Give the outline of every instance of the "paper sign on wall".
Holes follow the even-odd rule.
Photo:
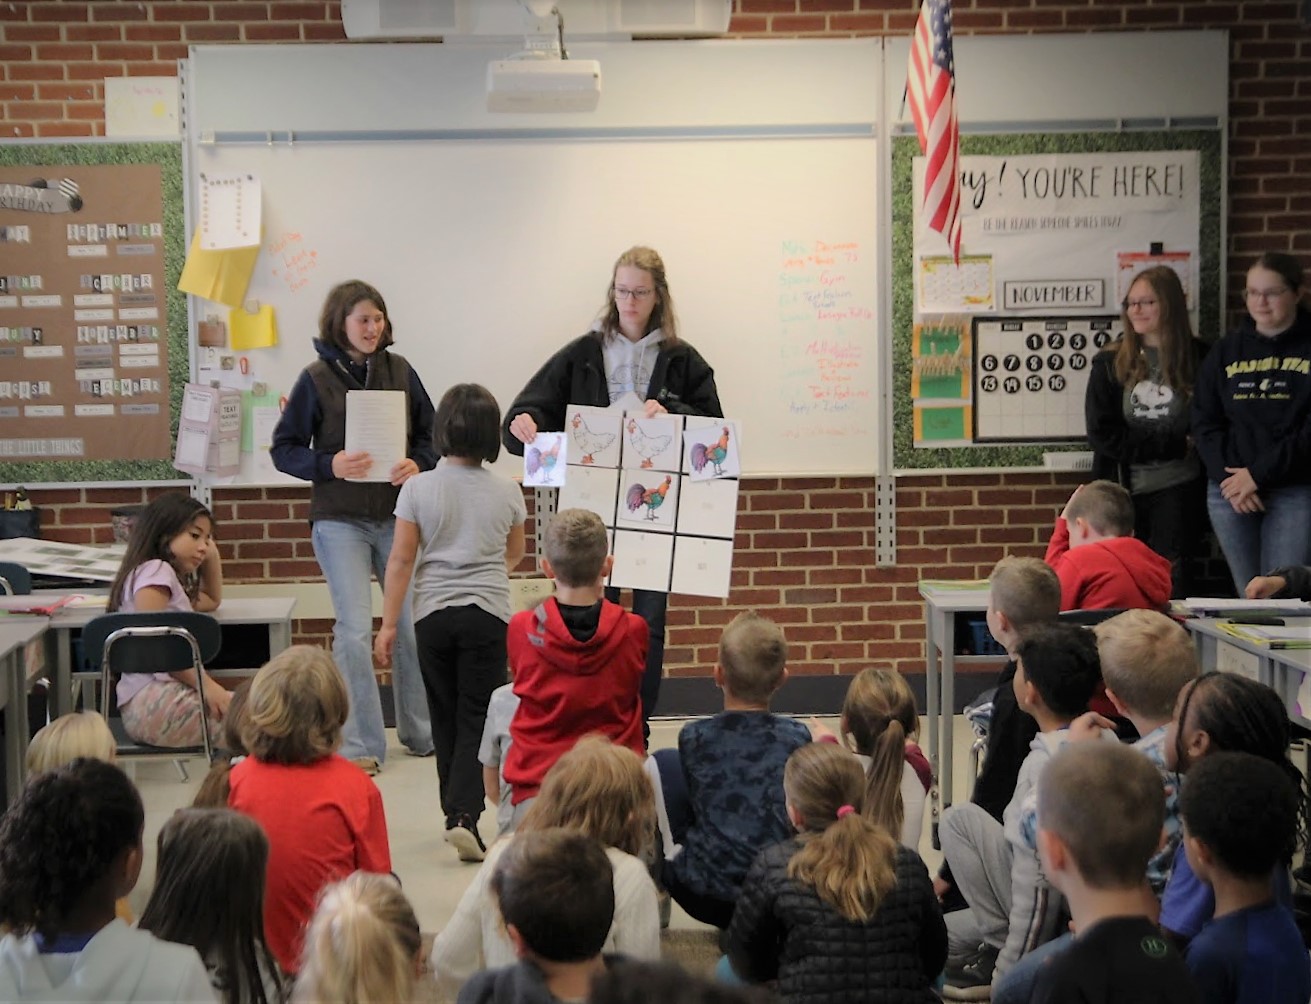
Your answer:
[[[261,181],[250,173],[199,174],[200,223],[199,230],[201,248],[211,251],[256,246],[260,243],[261,204]]]

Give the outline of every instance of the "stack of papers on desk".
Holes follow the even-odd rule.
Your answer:
[[[1224,632],[1236,638],[1278,650],[1297,649],[1311,649],[1311,624],[1273,625],[1256,625],[1226,622],[1218,625]]]
[[[1171,613],[1187,617],[1220,617],[1246,614],[1296,617],[1303,616],[1311,617],[1311,603],[1298,599],[1261,599],[1253,600],[1217,597],[1190,597],[1171,601]]]

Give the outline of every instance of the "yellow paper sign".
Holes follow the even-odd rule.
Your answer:
[[[274,347],[277,343],[277,330],[273,307],[266,304],[253,314],[240,307],[232,310],[229,315],[229,327],[231,347],[234,351]]]
[[[208,251],[199,247],[199,230],[194,234],[178,285],[181,291],[235,308],[242,304],[260,249],[259,245],[243,248]]]

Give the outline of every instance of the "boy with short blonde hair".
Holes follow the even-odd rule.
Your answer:
[[[726,626],[719,643],[719,664],[722,668],[726,683],[740,700],[766,704],[781,684],[786,674],[787,645],[782,629],[773,622],[752,612],[740,614]]]

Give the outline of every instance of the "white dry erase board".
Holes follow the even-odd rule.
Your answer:
[[[874,474],[887,436],[879,399],[881,147],[875,134],[881,95],[881,46],[876,40],[636,42],[570,46],[573,56],[601,60],[604,88],[597,113],[555,115],[495,114],[485,111],[485,64],[506,54],[486,45],[195,46],[185,67],[190,186],[201,172],[250,172],[263,183],[263,244],[247,297],[276,309],[279,345],[245,352],[251,374],[271,394],[285,394],[311,355],[323,295],[338,281],[358,277],[374,283],[386,299],[400,353],[413,364],[435,401],[452,383],[472,381],[487,385],[504,408],[551,352],[586,331],[605,299],[613,259],[631,244],[649,244],[664,256],[682,335],[713,365],[724,411],[741,422],[746,475]],[[237,482],[264,483],[270,478],[247,452]]]

